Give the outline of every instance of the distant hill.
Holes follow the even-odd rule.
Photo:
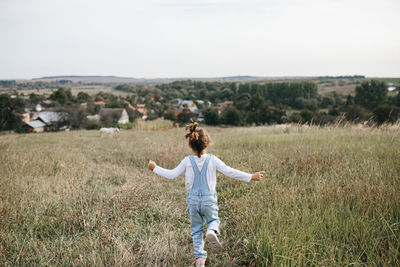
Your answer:
[[[127,77],[107,76],[47,76],[45,77],[38,78],[34,78],[31,80],[38,81],[49,82],[54,81],[67,80],[71,81],[75,83],[129,83],[138,83],[144,80],[145,79],[139,79]]]
[[[115,84],[120,83],[125,83],[148,84],[169,83],[171,82],[185,80],[210,81],[244,81],[265,80],[269,80],[282,79],[282,77],[277,78],[269,77],[245,76],[239,76],[217,77],[211,77],[200,78],[196,77],[180,78],[135,78],[129,77],[107,76],[81,76],[67,75],[65,76],[49,76],[38,78],[33,78],[32,81],[41,81],[45,82],[58,81],[64,80],[65,81],[70,81],[74,83],[98,83],[102,84],[113,83]]]
[[[60,76],[49,76],[38,78],[33,78],[32,81],[52,82],[53,81],[69,81],[73,83],[94,84],[119,84],[123,83],[144,84],[151,84],[170,83],[175,81],[190,80],[209,82],[223,82],[246,81],[279,81],[300,80],[304,79],[311,80],[320,80],[351,79],[363,79],[366,77],[362,75],[336,76],[288,76],[272,77],[252,76],[246,75],[219,77],[194,77],[162,78],[137,78],[129,77],[107,76],[85,76],[65,75]]]

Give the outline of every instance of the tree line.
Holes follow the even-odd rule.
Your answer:
[[[399,92],[389,97],[386,84],[377,80],[365,81],[356,87],[354,96],[350,95],[344,95],[333,92],[322,96],[318,93],[317,85],[313,82],[206,82],[188,80],[156,85],[122,84],[116,86],[115,90],[129,92],[128,96],[123,97],[108,93],[100,92],[95,95],[79,92],[76,96],[65,86],[58,89],[47,97],[32,92],[25,100],[20,97],[14,98],[7,94],[0,95],[0,130],[7,130],[18,129],[21,125],[21,115],[25,106],[40,103],[46,107],[69,114],[67,123],[73,128],[94,128],[115,123],[113,120],[104,121],[102,125],[88,121],[86,116],[99,113],[100,106],[94,104],[95,101],[108,101],[106,107],[113,108],[125,108],[132,122],[141,115],[129,108],[129,104],[134,107],[138,104],[144,104],[149,111],[148,119],[152,120],[161,117],[183,124],[188,122],[192,119],[197,120],[198,114],[193,113],[188,109],[184,109],[176,116],[176,110],[171,101],[178,98],[192,101],[203,100],[203,104],[198,104],[206,124],[213,125],[257,125],[287,123],[289,122],[323,124],[333,123],[340,118],[355,122],[372,121],[380,124],[386,122],[394,122],[399,118],[400,96]],[[52,100],[51,104],[45,104],[43,100]],[[222,106],[217,104],[226,102],[231,103]],[[85,109],[81,108],[82,103],[86,103]]]
[[[118,85],[115,89],[132,93],[146,99],[156,98],[167,104],[174,98],[186,99],[195,101],[197,99],[209,101],[215,104],[228,100],[233,101],[233,104],[222,111],[214,106],[201,106],[206,124],[217,125],[222,124],[237,125],[285,123],[290,122],[324,124],[332,123],[344,116],[346,120],[354,122],[366,121],[368,120],[379,124],[396,121],[399,117],[400,97],[398,90],[396,96],[388,96],[387,85],[383,82],[374,80],[364,81],[355,88],[355,96],[340,94],[336,92],[320,95],[314,82],[225,82],[205,82],[189,80],[151,86],[126,84]],[[186,111],[180,118],[175,118],[171,112],[164,114],[170,119],[180,122],[184,122],[196,116]],[[168,106],[165,110],[171,110]],[[354,78],[359,76],[350,76]]]

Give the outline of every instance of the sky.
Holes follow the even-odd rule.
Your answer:
[[[214,77],[243,75],[266,76],[307,76],[360,74],[372,77],[400,77],[400,0],[191,0],[0,0],[0,79],[30,78],[59,75],[110,75],[139,78]]]

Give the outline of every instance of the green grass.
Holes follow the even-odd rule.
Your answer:
[[[253,128],[208,128],[214,142],[210,151],[231,166],[249,172],[266,170],[267,176],[260,182],[244,183],[219,175],[217,186],[224,250],[218,254],[208,253],[210,266],[276,266],[282,265],[303,266],[307,265],[326,266],[346,265],[369,266],[379,265],[394,266],[400,264],[400,149],[399,128],[375,129],[356,128],[257,127]],[[186,211],[184,177],[170,181],[157,176],[146,169],[147,161],[152,159],[162,166],[173,169],[190,151],[184,138],[184,130],[175,128],[163,131],[122,130],[116,138],[100,137],[97,131],[78,131],[22,135],[0,135],[0,266],[29,265],[93,265],[189,266],[193,263],[189,221]]]

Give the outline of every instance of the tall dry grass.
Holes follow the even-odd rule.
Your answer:
[[[219,175],[217,184],[224,251],[216,255],[210,252],[209,261],[211,266],[340,265],[384,265],[391,266],[400,264],[400,191],[400,144],[399,131],[395,129],[359,128],[330,128],[286,126],[282,127],[233,128],[229,129],[209,128],[214,144],[209,150],[231,166],[249,172],[266,170],[268,176],[261,182],[244,183]],[[0,136],[0,266],[31,265],[187,266],[193,263],[188,217],[186,213],[184,178],[171,181],[158,177],[146,169],[147,161],[152,159],[162,166],[173,169],[190,151],[184,139],[184,129],[160,131],[125,130],[114,138],[100,138],[96,131],[77,131],[54,133]]]

